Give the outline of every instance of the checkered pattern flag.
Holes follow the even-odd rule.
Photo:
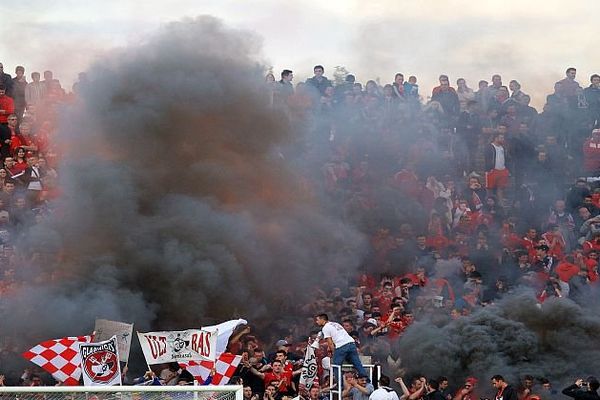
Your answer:
[[[78,343],[82,342],[89,343],[93,341],[93,336],[80,336],[76,337],[66,337],[61,339],[49,340],[41,343],[33,347],[29,350],[23,353],[23,357],[28,360],[39,366],[48,372],[58,381],[67,386],[78,386],[81,373],[80,365],[81,361],[78,349]]]
[[[180,364],[180,366],[190,372],[200,384],[204,383],[210,374],[214,364],[216,371],[211,384],[216,385],[226,385],[234,374],[242,358],[242,356],[229,353],[222,353],[214,363],[209,361],[188,361]]]

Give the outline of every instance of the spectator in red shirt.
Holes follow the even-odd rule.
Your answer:
[[[583,167],[585,172],[590,175],[597,175],[600,171],[600,127],[592,130],[591,136],[584,142],[583,147]]]
[[[537,252],[535,248],[538,244],[539,240],[537,232],[537,229],[532,227],[528,229],[526,234],[522,241],[523,245],[528,252],[530,261],[534,261],[537,256]]]
[[[391,306],[392,300],[395,297],[393,287],[393,283],[388,278],[383,278],[381,284],[381,290],[375,295],[375,299],[379,307],[383,312],[387,312]]]
[[[38,151],[38,147],[36,142],[34,138],[31,134],[31,126],[29,121],[23,120],[19,127],[19,132],[21,144],[20,148],[21,147],[26,150],[28,156],[33,154]]]
[[[599,282],[598,263],[599,251],[595,250],[591,250],[587,257],[581,257],[580,263],[582,264],[579,268],[587,268],[588,272],[588,277],[591,282],[595,283]]]
[[[476,400],[480,397],[475,392],[477,381],[477,379],[473,377],[469,377],[465,380],[465,384],[460,388],[457,391],[452,400]]]
[[[18,174],[24,171],[27,167],[26,150],[22,147],[20,147],[16,150],[15,155],[15,163],[13,169]]]
[[[563,282],[567,282],[574,276],[578,273],[580,268],[576,265],[573,256],[567,255],[563,261],[559,263],[556,268],[556,272],[558,276]]]
[[[278,382],[277,388],[280,393],[285,394],[295,391],[292,380],[293,376],[300,374],[301,370],[294,371],[284,370],[282,362],[278,360],[274,360],[271,364],[271,372],[263,372],[256,370],[253,365],[250,369],[251,372],[261,378],[264,382],[265,388],[274,381]]]
[[[15,168],[15,162],[13,158],[14,157],[6,157],[4,160],[4,168],[7,172],[7,178],[10,178],[18,173],[16,169]]]
[[[566,248],[566,242],[562,234],[559,226],[555,224],[550,224],[548,227],[548,231],[542,235],[542,238],[545,242],[549,248],[549,255],[556,257],[558,259],[562,259]]]
[[[0,84],[0,124],[7,124],[8,116],[14,113],[14,102],[12,98],[6,95],[6,87]]]
[[[413,286],[418,286],[422,287],[426,286],[428,282],[428,278],[426,276],[425,272],[425,268],[421,267],[418,267],[415,271],[414,273],[410,273],[405,276],[407,278],[411,279]]]
[[[600,232],[595,232],[590,240],[584,242],[582,246],[583,248],[583,253],[588,254],[591,250],[600,251]]]
[[[402,318],[403,314],[403,309],[402,305],[398,304],[392,304],[390,312],[385,316],[382,319],[388,329],[388,338],[393,339],[398,337],[404,330],[406,328],[404,324]]]

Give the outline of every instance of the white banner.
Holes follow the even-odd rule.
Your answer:
[[[94,343],[79,343],[79,352],[81,359],[81,369],[85,386],[104,386],[121,385],[121,373],[119,361],[118,344],[116,336],[114,336],[110,339],[105,341]]]
[[[310,345],[307,345],[306,351],[302,369],[299,382],[301,387],[304,386],[306,390],[310,390],[314,383],[315,378],[317,374],[318,367],[315,353],[315,349]]]
[[[247,321],[243,319],[239,319],[235,320],[231,320],[221,323],[217,325],[203,327],[202,329],[207,331],[214,332],[218,331],[218,336],[216,348],[216,355],[218,356],[226,351],[229,339],[235,329],[240,325],[247,325]]]
[[[101,319],[96,319],[95,328],[95,340],[100,341],[109,340],[112,336],[116,336],[119,350],[120,361],[127,363],[130,351],[133,331],[133,324],[126,323]]]
[[[146,360],[149,365],[170,362],[198,361],[206,360],[214,362],[216,358],[216,347],[218,331],[208,331],[196,329],[181,331],[167,331],[142,333],[138,332],[138,337]]]

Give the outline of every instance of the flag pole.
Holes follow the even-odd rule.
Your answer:
[[[144,359],[146,363],[148,369],[146,370],[149,371],[153,372],[147,359],[146,358],[145,353],[144,355]],[[139,336],[140,332],[136,330],[137,338],[138,336],[138,342],[139,340]]]

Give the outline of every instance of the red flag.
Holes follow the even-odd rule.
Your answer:
[[[23,353],[23,357],[28,360],[39,366],[48,372],[58,381],[67,386],[78,386],[81,373],[80,365],[81,361],[78,349],[78,343],[82,342],[89,343],[93,340],[93,336],[79,336],[77,337],[67,337],[60,339],[49,340],[41,343],[35,346]]]
[[[190,372],[199,383],[204,383],[210,374],[212,368],[214,367],[216,371],[211,384],[216,385],[226,385],[234,374],[242,358],[242,356],[229,353],[222,353],[214,363],[209,361],[189,361],[179,363],[181,367]]]

